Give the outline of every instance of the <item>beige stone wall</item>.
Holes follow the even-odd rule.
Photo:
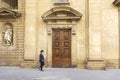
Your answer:
[[[42,49],[46,50],[45,51],[46,60],[48,55],[50,57],[52,58],[53,57],[49,54],[52,54],[52,49],[51,45],[48,45],[47,43],[49,39],[50,41],[51,37],[47,35],[47,30],[46,26],[47,27],[45,22],[42,20],[41,15],[42,15],[47,11],[54,7],[59,6],[61,5],[54,5],[54,1],[52,0],[43,0],[45,1],[40,1],[36,2],[39,4],[37,4],[40,9],[38,10],[37,11],[37,24],[38,22],[37,26],[38,24],[37,31],[38,38],[37,41],[37,52],[39,55],[39,51]],[[79,21],[75,27],[76,34],[73,39],[75,39],[73,40],[76,41],[71,44],[75,47],[72,48],[72,62],[73,64],[77,64],[85,59],[85,15],[83,15],[82,19]],[[78,11],[83,14],[85,14],[85,1],[83,0],[70,0],[70,4],[68,6]],[[48,62],[49,64],[51,61],[51,59],[49,59]]]
[[[46,66],[52,66],[52,35],[48,35],[48,29],[49,25],[46,24],[48,23],[44,21],[41,17],[45,12],[53,8],[53,7],[62,6],[67,6],[72,8],[76,10],[82,14],[83,15],[80,21],[76,22],[74,26],[75,34],[76,35],[72,35],[72,47],[71,56],[72,54],[71,61],[72,65],[77,65],[77,67],[82,68],[88,67],[89,68],[101,68],[105,67],[110,68],[118,68],[119,64],[119,41],[118,12],[118,8],[112,5],[113,0],[70,0],[70,3],[66,5],[65,4],[61,5],[54,4],[54,0],[19,0],[19,7],[18,11],[22,12],[22,17],[16,20],[15,26],[16,26],[15,30],[16,30],[15,36],[16,36],[15,40],[16,42],[15,49],[13,50],[2,49],[0,52],[0,62],[4,62],[0,64],[1,65],[8,65],[6,64],[13,65],[19,65],[21,62],[21,66],[33,66],[40,65],[36,62],[38,62],[38,56],[40,52],[40,50],[44,50],[45,52],[44,53],[46,62]],[[58,24],[64,23],[65,25],[65,22],[61,22]],[[16,64],[17,60],[20,63]],[[0,40],[2,40],[1,35]]]
[[[24,59],[29,60],[35,60],[36,58],[36,10],[37,12],[36,7],[36,0],[32,1],[34,0],[26,0],[26,5],[25,12],[26,10],[25,24],[25,50]]]
[[[105,1],[103,0],[89,0],[89,59],[95,61],[95,63],[96,65],[97,60],[103,60],[103,64],[105,65],[102,65],[108,68],[118,68],[119,64],[118,65],[119,59],[119,34],[118,30],[119,32],[118,21],[118,10],[115,6],[114,7],[112,3],[114,0]],[[94,64],[92,65],[90,66],[94,66]],[[113,65],[115,66],[112,66]]]
[[[81,20],[76,23],[75,30],[76,34],[77,35],[73,36],[74,43],[73,41],[72,46],[74,46],[72,50],[72,64],[78,64],[76,65],[80,68],[86,68],[84,67],[88,64],[88,67],[93,66],[95,67],[93,68],[99,68],[100,65],[102,69],[105,66],[109,68],[114,67],[110,65],[113,64],[115,65],[114,68],[118,68],[119,50],[119,44],[118,40],[119,36],[118,27],[118,12],[117,8],[112,5],[113,0],[106,1],[102,0],[70,0],[70,4],[64,6],[68,6],[71,7],[76,10],[82,13],[83,15]],[[30,59],[39,61],[38,60],[38,56],[41,49],[45,50],[45,52],[44,53],[47,65],[52,65],[52,46],[51,48],[52,40],[51,35],[48,35],[47,28],[48,27],[46,21],[45,23],[41,17],[44,13],[52,8],[61,5],[55,5],[53,0],[47,0],[41,1],[43,0],[31,1],[33,0],[27,2],[29,2],[28,6],[26,3],[26,26],[25,49],[25,55],[24,57],[29,60]],[[31,35],[32,35],[34,39],[31,39]],[[30,28],[32,29],[32,34],[31,32]],[[32,48],[31,50],[28,48]],[[98,64],[95,66],[93,65]],[[32,9],[32,14],[31,12]],[[89,62],[90,60],[90,64]]]
[[[75,25],[76,29],[75,27],[76,31],[76,36],[75,34],[76,40],[76,54],[78,55],[74,56],[77,60],[77,64],[79,64],[76,66],[83,68],[84,66],[84,61],[86,57],[86,49],[85,42],[86,44],[85,39],[85,35],[86,31],[85,28],[86,30],[85,21],[85,17],[86,17],[85,13],[85,9],[86,7],[85,6],[86,0],[78,0],[80,1],[76,0],[71,0],[71,7],[75,9],[80,12],[81,12],[82,16],[83,15],[80,21],[79,20],[76,26]]]
[[[25,20],[24,22],[25,14],[25,10],[24,12],[25,6],[25,1],[23,0],[19,0],[19,2],[18,7],[19,7],[17,11],[21,13],[22,15],[21,17],[14,19],[9,19],[5,18],[5,19],[0,18],[0,24],[1,22],[0,29],[1,27],[0,32],[2,34],[3,23],[9,22],[13,24],[13,29],[14,31],[13,30],[14,34],[13,32],[14,39],[13,37],[14,41],[13,39],[13,45],[9,47],[10,46],[5,46],[2,44],[0,44],[0,65],[4,66],[5,65],[9,66],[10,65],[14,66],[17,65],[21,65],[19,64],[23,61],[24,51],[24,30],[25,24],[24,26]],[[0,42],[3,42],[3,40],[4,39],[0,39]],[[0,37],[2,38],[2,36]]]
[[[102,12],[101,7],[101,0],[89,0],[89,59],[101,59],[102,55],[101,57],[101,10]]]
[[[102,50],[101,48],[102,52],[102,56],[104,57],[102,57],[106,62],[107,67],[108,67],[118,68],[119,64],[118,61],[119,63],[119,29],[118,24],[119,26],[118,19],[118,8],[114,6],[113,6],[112,2],[115,0],[108,0],[110,1],[105,0],[107,1],[102,0],[101,8],[102,10],[101,14],[102,18],[101,16],[102,20],[102,26],[101,24],[102,30],[101,29],[102,35],[101,33],[102,39],[101,38],[102,43]],[[113,66],[114,64],[114,67]]]

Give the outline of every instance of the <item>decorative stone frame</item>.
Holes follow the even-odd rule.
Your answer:
[[[17,11],[15,11],[11,9],[3,7],[1,7],[0,10],[0,18],[3,19],[15,19],[21,17],[21,13],[20,13]]]
[[[57,7],[53,8],[45,13],[45,14],[42,15],[43,20],[46,22],[47,26],[47,34],[48,32],[47,38],[48,42],[47,40],[47,58],[46,63],[47,61],[47,66],[52,66],[52,29],[71,29],[71,41],[72,39],[71,44],[71,50],[72,48],[71,53],[71,66],[73,66],[77,65],[77,59],[73,56],[76,56],[77,55],[76,50],[77,46],[75,45],[77,45],[76,40],[76,34],[75,36],[76,32],[76,28],[77,22],[81,19],[82,15],[81,13],[69,7],[65,7],[61,6],[62,7]],[[59,16],[59,14],[61,15],[62,12],[64,14],[62,14],[63,16]],[[68,14],[72,14],[70,16],[66,15]],[[58,15],[58,16],[54,15],[54,13]],[[71,22],[68,22],[69,21]]]
[[[76,21],[73,25],[72,23],[70,24],[52,24],[48,22],[47,25],[47,31],[48,35],[52,35],[52,29],[71,29],[72,35],[75,35],[76,34],[75,30],[76,32],[75,28],[76,24],[75,25]]]
[[[71,53],[71,64],[72,66],[77,64],[76,63],[76,62],[74,57],[72,56],[77,55],[76,52],[77,45],[76,47],[77,43],[76,45],[76,34],[75,36],[76,32],[75,33],[76,29],[75,26],[76,28],[76,24],[51,24],[47,23],[47,29],[48,33],[47,38],[48,38],[47,45],[47,51],[48,49],[47,54],[48,54],[47,57],[47,62],[48,66],[52,66],[52,29],[71,29],[71,50],[72,48]],[[49,56],[49,57],[48,58],[48,56]]]
[[[2,24],[1,29],[2,30],[4,31],[4,25],[7,23],[9,23],[13,25],[12,27],[13,31],[13,44],[11,46],[5,45],[3,39],[2,40],[0,46],[0,50],[15,50],[16,48],[16,22],[11,22],[13,21],[9,22],[6,22],[4,21],[0,23]],[[1,37],[3,38],[3,34]],[[2,34],[2,31],[1,32]]]
[[[116,0],[112,3],[116,6],[119,7],[120,5],[120,0]]]
[[[3,44],[4,42],[2,41],[2,44],[0,44],[0,50],[15,50],[16,49],[16,40],[17,38],[16,37],[17,35],[16,34],[18,33],[16,31],[17,30],[17,27],[16,27],[18,22],[17,21],[19,19],[19,17],[21,17],[21,13],[18,12],[18,11],[15,11],[9,8],[2,7],[0,8],[0,22],[2,25],[0,26],[1,27],[1,30],[4,30],[4,24],[9,23],[13,25],[13,45],[10,46],[7,46]],[[1,34],[2,34],[2,31],[0,31]],[[2,36],[3,37],[3,35]],[[2,26],[3,26],[3,27]],[[3,40],[3,39],[2,40]]]

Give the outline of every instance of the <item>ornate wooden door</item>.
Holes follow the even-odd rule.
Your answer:
[[[71,67],[71,30],[69,29],[53,29],[52,34],[53,32],[52,41],[52,63],[53,67]]]

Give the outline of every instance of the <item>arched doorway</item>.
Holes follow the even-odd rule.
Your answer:
[[[47,25],[48,35],[48,45],[47,49],[48,51],[47,56],[48,56],[47,58],[49,59],[47,59],[50,66],[55,67],[71,67],[73,63],[73,61],[75,61],[73,56],[76,55],[75,51],[76,47],[75,43],[74,43],[76,39],[75,36],[76,32],[75,34],[75,27],[77,22],[81,19],[82,15],[81,13],[69,7],[65,7],[61,6],[62,7],[55,7],[51,9],[44,14],[43,15],[42,17],[44,21],[45,21]]]

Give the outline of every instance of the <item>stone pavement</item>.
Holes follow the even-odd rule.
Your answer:
[[[36,68],[36,69],[25,68],[15,67],[7,67],[1,66],[0,69],[0,80],[120,80],[120,71],[119,69],[111,70],[91,70],[81,69],[65,68],[44,68],[44,71],[40,71],[40,70]]]

